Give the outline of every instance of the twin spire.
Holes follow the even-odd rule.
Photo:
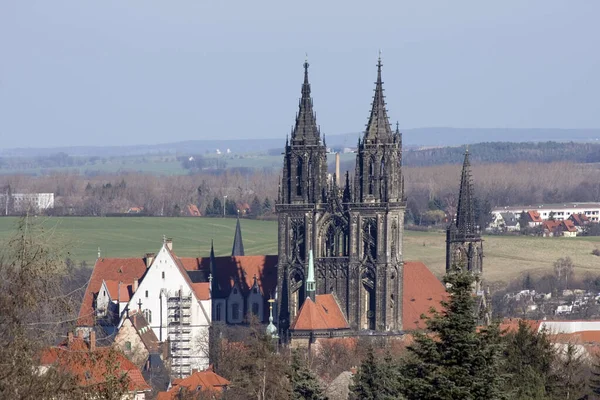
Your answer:
[[[291,138],[293,144],[319,144],[320,140],[320,131],[316,121],[316,116],[314,111],[310,85],[308,77],[308,71],[309,63],[305,59],[304,66],[304,81],[302,86],[301,97],[299,103],[299,110],[296,119]],[[377,66],[377,80],[376,80],[371,112],[369,118],[364,137],[365,141],[384,141],[392,137],[392,132],[387,114],[382,77],[382,65],[381,56],[379,56]]]

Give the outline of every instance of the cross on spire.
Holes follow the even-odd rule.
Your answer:
[[[377,66],[377,78],[371,111],[364,138],[368,141],[383,140],[389,138],[392,134],[386,108],[385,99],[383,92],[383,83],[381,75],[382,66],[381,57],[381,50],[379,54]]]

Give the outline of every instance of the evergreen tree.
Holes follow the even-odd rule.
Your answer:
[[[555,362],[556,378],[556,382],[552,391],[555,399],[580,399],[586,395],[585,372],[585,363],[583,354],[584,350],[578,350],[578,347],[572,343],[568,343],[561,353],[557,358]]]
[[[501,370],[502,342],[497,324],[478,332],[475,317],[475,300],[472,294],[472,287],[475,277],[458,266],[454,266],[444,279],[450,295],[448,301],[442,302],[443,311],[426,319],[429,333],[415,333],[415,343],[408,347],[409,356],[400,368],[401,390],[407,399],[499,399],[510,398],[502,388],[506,377]]]
[[[400,382],[396,367],[389,353],[382,361],[377,360],[374,354],[373,348],[369,346],[366,357],[363,361],[353,379],[353,383],[350,389],[351,393],[350,398],[354,400],[383,400],[402,399],[400,387],[399,386]]]
[[[270,199],[267,197],[266,197],[263,204],[263,213],[268,214],[272,212],[272,205]]]
[[[261,215],[262,215],[263,211],[261,202],[257,195],[255,196],[251,203],[250,208],[251,206],[251,213],[253,217],[257,217]]]
[[[292,356],[290,380],[292,387],[292,400],[325,400],[327,399],[317,379],[313,373],[308,367],[302,358],[298,350],[294,350]]]
[[[591,389],[592,393],[600,397],[600,352],[596,351],[593,355],[591,362],[590,361],[591,367],[590,376],[588,384],[590,389]]]
[[[555,358],[555,351],[545,331],[537,332],[532,329],[523,321],[519,321],[518,330],[505,336],[507,343],[504,356],[505,360],[505,372],[512,376],[506,387],[507,392],[512,393],[514,399],[546,399],[552,397],[552,382],[555,381],[552,368]]]

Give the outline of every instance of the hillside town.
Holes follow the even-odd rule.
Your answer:
[[[597,109],[599,84],[597,43],[600,3],[522,2],[479,3],[339,2],[262,4],[245,2],[74,2],[68,1],[0,4],[0,49],[3,55],[0,97],[0,295],[0,400],[546,400],[600,400],[600,121]]]

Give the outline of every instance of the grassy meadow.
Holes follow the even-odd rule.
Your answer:
[[[99,246],[103,257],[136,257],[148,252],[157,252],[161,246],[163,234],[174,239],[174,252],[181,256],[209,256],[211,238],[214,239],[216,255],[230,255],[236,219],[232,218],[223,219],[218,218],[86,217],[38,217],[46,234],[68,252],[67,256],[77,261],[86,261],[89,265],[94,262]],[[484,241],[484,275],[489,282],[500,281],[506,282],[518,277],[526,270],[537,276],[553,270],[553,262],[560,257],[570,256],[574,260],[576,275],[581,276],[588,272],[600,275],[600,258],[591,254],[595,248],[600,248],[600,237],[560,238],[548,238],[513,236],[485,236]],[[424,262],[436,275],[442,276],[445,266],[445,235],[441,232],[426,232],[406,231],[404,241],[405,260],[418,260]],[[246,254],[277,254],[277,223],[273,221],[243,220],[241,225]],[[14,232],[18,218],[0,218],[0,240],[6,242]]]

